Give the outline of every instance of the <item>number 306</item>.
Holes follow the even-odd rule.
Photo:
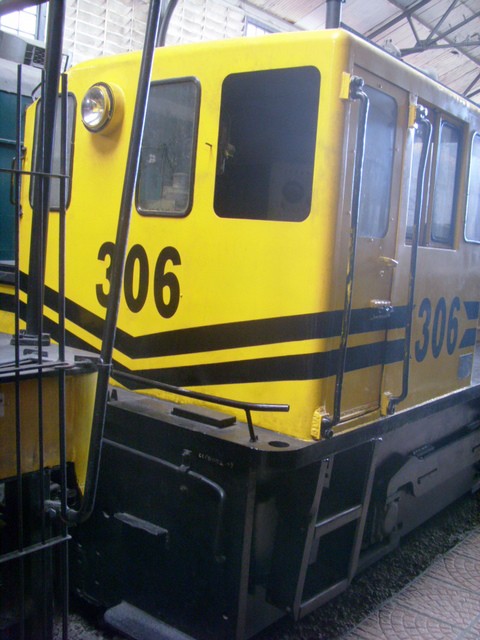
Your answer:
[[[157,258],[153,274],[153,291],[156,308],[161,316],[165,318],[170,318],[176,313],[180,299],[180,285],[177,277],[173,271],[169,270],[173,266],[178,266],[182,263],[179,253],[174,247],[169,246],[162,249]],[[143,308],[146,301],[150,285],[151,276],[148,258],[145,250],[140,244],[136,244],[130,248],[126,258],[124,278],[124,294],[126,303],[131,312],[138,313]],[[110,284],[114,247],[114,242],[106,242],[99,248],[98,259],[106,263],[105,280]],[[106,283],[96,284],[96,294],[99,302],[102,306],[107,307],[109,285],[105,287]]]

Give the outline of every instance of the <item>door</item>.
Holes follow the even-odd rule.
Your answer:
[[[362,120],[365,116],[361,100],[355,100],[352,106],[347,173],[349,184],[343,206],[351,209],[350,267],[352,278],[347,275],[345,306],[350,285],[351,307],[348,325],[343,328],[347,333],[343,382],[339,407],[343,419],[378,409],[380,404],[383,369],[386,362],[396,357],[386,340],[387,332],[398,319],[398,313],[394,315],[391,299],[392,284],[396,271],[401,268],[396,259],[397,220],[400,191],[402,150],[404,146],[404,133],[407,127],[408,98],[406,92],[362,69],[357,69],[357,75],[364,80],[363,92],[368,97],[362,101],[368,104],[364,138],[362,134]],[[355,220],[355,204],[358,200],[358,215]],[[364,147],[362,155],[362,139]]]

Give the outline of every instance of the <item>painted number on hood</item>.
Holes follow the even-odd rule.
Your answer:
[[[164,318],[170,318],[175,314],[178,308],[181,294],[179,280],[172,268],[181,265],[181,259],[178,251],[174,247],[168,246],[163,248],[156,259],[154,269],[150,268],[148,256],[144,248],[138,244],[134,244],[130,249],[126,257],[123,287],[124,298],[128,308],[134,313],[140,312],[146,303],[151,285],[153,286],[153,294],[155,305],[160,315]],[[97,299],[100,305],[107,307],[112,273],[113,258],[115,246],[113,242],[106,242],[99,247],[98,260],[105,263],[105,273],[103,282],[96,285],[96,291]],[[153,279],[151,276],[153,270]]]

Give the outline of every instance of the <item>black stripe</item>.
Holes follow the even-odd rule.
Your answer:
[[[180,367],[135,370],[126,367],[115,361],[116,371],[127,371],[146,378],[176,386],[198,386],[296,380],[296,381],[326,378],[336,374],[338,350],[313,354],[285,356]],[[390,342],[382,342],[349,348],[347,354],[346,371],[354,371],[383,364],[391,364],[403,360],[404,338]],[[67,341],[70,346],[89,351],[93,350],[91,346],[73,334],[67,331]],[[58,327],[51,319],[45,318],[45,330],[55,338]],[[139,388],[138,385],[123,381],[130,388]]]
[[[130,359],[163,357],[167,356],[255,346],[305,340],[335,337],[340,334],[342,315],[342,311],[334,311],[275,318],[269,318],[158,332],[146,335],[135,337],[117,328],[115,347]],[[353,309],[350,333],[355,334],[401,328],[405,327],[406,315],[406,307],[396,307],[389,319],[373,318],[371,309]],[[66,318],[100,339],[102,338],[103,319],[72,301],[67,299],[66,304]],[[45,304],[53,310],[57,309],[58,294],[46,286],[45,297]],[[26,286],[25,277],[22,281],[22,287]],[[167,322],[159,318],[157,322]]]
[[[177,386],[197,386],[262,382],[322,379],[336,374],[338,350],[328,352],[264,358],[179,367],[138,370],[131,370],[138,375]],[[259,321],[251,321],[156,334],[144,337],[147,341],[158,336],[164,341],[173,334],[188,336],[192,334],[200,337],[204,332],[202,350],[197,343],[191,346],[193,352],[208,351],[208,341],[218,330],[222,336],[212,348],[218,349],[221,343],[230,346],[234,343],[244,346],[268,343],[306,339],[304,333],[306,327],[317,334],[309,337],[334,337],[341,321],[341,312],[327,312]],[[402,361],[403,356],[404,338],[390,342],[382,341],[376,343],[351,347],[347,351],[346,371],[354,371],[369,367]],[[357,310],[352,321],[352,334],[381,329],[377,321],[373,330],[370,326],[370,309]],[[67,343],[73,347],[94,351],[90,345],[67,330]],[[58,324],[45,316],[43,329],[54,338],[58,338]],[[404,326],[405,308],[401,307],[392,315],[397,319],[389,324],[389,328]],[[233,332],[240,327],[246,329],[240,342]],[[46,293],[46,302],[51,303],[56,294],[50,288]],[[71,305],[79,309],[86,317],[94,315],[70,301]],[[256,327],[263,331],[261,341],[253,332]],[[128,336],[134,346],[142,339]],[[189,353],[183,345],[182,351],[172,349],[172,353]],[[131,371],[116,362],[117,369]],[[266,329],[276,330],[276,335],[272,336]],[[149,352],[146,357],[154,357],[158,355]],[[22,303],[22,315],[26,311]],[[98,318],[100,328],[103,321]],[[219,330],[224,327],[224,334]]]
[[[0,293],[0,310],[5,312],[9,312],[13,313],[15,310],[15,298],[13,294]]]
[[[329,352],[265,358],[200,365],[167,368],[135,370],[134,374],[175,386],[198,386],[232,384],[241,384],[257,382],[294,381],[321,379],[335,375],[339,350]],[[382,342],[349,348],[347,354],[346,371],[354,371],[382,364],[389,364],[401,361],[403,357],[404,339],[390,342]],[[130,370],[119,366],[121,380],[121,370]]]
[[[328,352],[264,358],[179,367],[135,370],[126,367],[115,361],[115,368],[120,372],[124,370],[146,378],[176,386],[198,386],[296,380],[296,381],[320,379],[335,375],[337,366],[338,350]],[[378,365],[399,362],[403,359],[404,338],[388,342],[381,342],[347,348],[346,372],[354,371]],[[70,346],[89,351],[93,350],[89,344],[67,331],[67,341]],[[55,338],[57,337],[58,325],[48,318],[44,318],[44,330]],[[135,384],[123,381],[130,388],[139,388]]]
[[[135,358],[157,357],[264,345],[306,340],[336,337],[341,331],[342,311],[309,314],[236,322],[157,333],[134,338],[122,331],[118,332],[116,345],[122,352]],[[383,319],[372,320],[372,313],[370,309],[360,309],[352,311],[351,334],[387,330],[387,321]],[[400,307],[389,324],[389,328],[400,328],[405,326],[405,312]]]

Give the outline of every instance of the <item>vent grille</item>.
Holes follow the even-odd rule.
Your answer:
[[[25,52],[24,64],[40,68],[43,68],[45,63],[45,48],[32,44],[27,44]]]
[[[73,64],[99,56],[110,55],[140,49],[142,45],[149,4],[144,0],[76,0],[67,4],[64,46],[71,53]],[[180,0],[173,14],[167,37],[167,44],[174,44],[244,36],[246,21],[245,12],[239,0],[231,0],[227,3],[220,0]]]

